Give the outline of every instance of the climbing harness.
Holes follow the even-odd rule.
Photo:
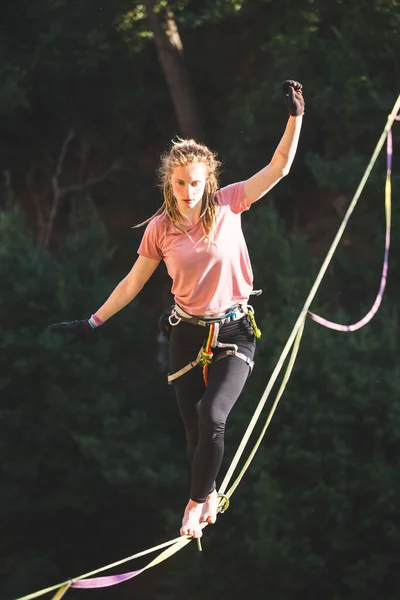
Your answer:
[[[205,343],[202,345],[196,358],[185,366],[176,372],[168,374],[168,384],[183,375],[201,363],[203,370],[203,377],[205,385],[208,386],[208,376],[209,368],[213,362],[229,356],[236,356],[247,363],[251,373],[255,362],[241,352],[236,344],[223,343],[218,341],[218,336],[222,325],[236,321],[248,316],[252,325],[255,336],[259,338],[261,333],[256,324],[254,317],[254,311],[253,307],[246,304],[238,304],[229,309],[222,315],[217,317],[195,316],[188,313],[176,303],[168,319],[170,326],[175,327],[181,322],[187,323],[198,326],[209,327],[208,335]],[[214,355],[213,349],[220,348],[223,351]],[[257,296],[262,291],[256,290]]]
[[[345,229],[373,167],[395,120],[400,120],[397,115],[400,110],[400,95],[399,95],[387,120],[384,130],[379,139],[367,168],[356,191],[314,283],[308,295],[280,356],[238,448],[218,492],[219,501],[218,512],[224,512],[229,505],[229,500],[243,477],[260,445],[289,379],[296,358],[309,308],[315,296]],[[15,600],[33,600],[47,593],[58,590],[52,600],[57,600],[62,597],[69,588],[99,588],[111,586],[126,581],[163,562],[179,551],[193,540],[190,536],[181,536],[143,551],[75,578],[37,591]],[[291,355],[279,389],[274,402],[262,430],[241,471],[229,490],[225,491],[237,466],[257,422],[263,408],[291,350]],[[100,577],[93,576],[132,560],[159,550],[165,549],[141,569],[126,573]],[[208,523],[201,523],[201,529],[206,527]],[[387,189],[390,195],[390,183]],[[388,150],[391,139],[388,139]]]

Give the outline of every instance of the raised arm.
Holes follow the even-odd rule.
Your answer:
[[[98,318],[103,322],[107,320],[130,303],[138,294],[147,282],[159,264],[159,260],[152,259],[139,255],[131,270],[125,278],[119,283],[106,301],[95,313]]]
[[[277,147],[269,164],[247,180],[244,185],[245,197],[250,204],[258,200],[277,184],[289,172],[295,156],[300,135],[304,110],[304,102],[301,84],[294,81],[285,81],[283,87],[285,100],[290,114],[284,134]]]

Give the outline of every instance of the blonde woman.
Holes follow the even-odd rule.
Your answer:
[[[247,210],[288,174],[296,153],[304,111],[304,103],[301,84],[291,80],[283,83],[284,96],[290,115],[283,135],[268,165],[247,180],[218,189],[218,172],[220,164],[214,152],[194,140],[181,140],[173,142],[168,152],[162,156],[160,170],[164,196],[163,206],[148,221],[138,252],[139,256],[128,274],[117,286],[106,301],[88,320],[58,323],[50,326],[51,331],[71,333],[75,339],[80,339],[101,325],[136,297],[160,263],[164,261],[172,281],[172,291],[175,301],[173,309],[163,320],[163,327],[169,336],[170,380],[173,385],[186,434],[188,459],[191,466],[191,479],[189,501],[184,511],[180,533],[197,538],[202,535],[201,522],[215,523],[218,504],[216,480],[223,459],[225,424],[230,412],[240,394],[252,368],[257,330],[253,316],[247,305],[253,286],[252,268],[241,226],[241,213]]]

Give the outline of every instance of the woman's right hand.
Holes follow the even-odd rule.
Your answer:
[[[68,344],[74,344],[81,341],[97,329],[98,328],[94,328],[90,325],[88,320],[75,320],[64,322],[56,323],[49,326],[49,330],[53,333],[68,335],[72,336]]]

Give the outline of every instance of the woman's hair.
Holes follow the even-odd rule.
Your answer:
[[[218,178],[221,165],[216,154],[206,146],[192,139],[177,139],[173,140],[169,149],[161,157],[158,173],[160,181],[159,185],[163,191],[164,200],[162,205],[157,212],[144,222],[136,226],[138,227],[146,224],[158,215],[165,213],[177,229],[183,233],[188,234],[182,222],[182,215],[178,209],[177,202],[173,194],[170,178],[174,168],[185,166],[195,163],[202,163],[206,165],[206,183],[203,195],[200,218],[205,239],[212,240],[218,210],[218,206],[215,197],[218,187]]]

